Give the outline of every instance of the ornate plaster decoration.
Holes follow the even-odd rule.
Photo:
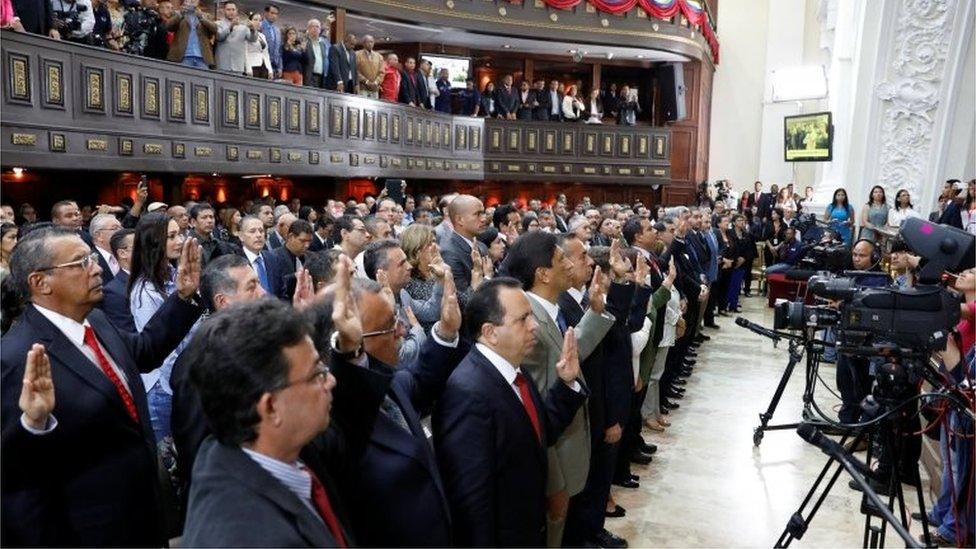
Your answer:
[[[927,167],[931,154],[936,111],[943,101],[946,64],[956,7],[956,0],[901,0],[896,24],[892,36],[890,62],[884,78],[876,87],[876,95],[881,101],[881,121],[878,183],[884,187],[888,196],[893,196],[898,189],[908,189],[914,197],[919,197],[926,185],[933,184],[927,180]]]

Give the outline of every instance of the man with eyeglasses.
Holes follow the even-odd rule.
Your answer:
[[[181,340],[203,310],[194,303],[200,275],[200,249],[191,239],[184,244],[175,283],[176,289],[140,334],[119,332],[95,306],[103,296],[98,255],[72,230],[45,228],[34,231],[21,240],[11,256],[11,281],[29,300],[21,318],[0,341],[0,417],[3,433],[2,527],[6,544],[39,545],[160,546],[168,541],[159,521],[157,458],[145,392],[139,373],[154,370]]]

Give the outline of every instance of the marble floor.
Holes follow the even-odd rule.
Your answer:
[[[735,325],[732,317],[719,317],[719,330],[705,330],[712,339],[700,348],[698,364],[688,382],[686,396],[670,417],[673,424],[664,434],[644,430],[644,438],[660,447],[651,464],[633,468],[641,476],[639,489],[613,488],[615,499],[628,510],[624,518],[607,519],[607,529],[629,540],[631,547],[772,547],[823,467],[827,457],[790,430],[768,432],[759,448],[753,446],[752,433],[758,422],[758,413],[765,410],[788,360],[784,342],[775,349],[771,341]],[[861,494],[846,487],[850,477],[843,473],[801,539],[792,544],[798,547],[861,546],[864,517],[859,513]],[[803,374],[802,365],[793,375],[771,424],[797,421],[802,408]],[[744,298],[742,316],[770,328],[773,312],[765,307],[765,298]],[[833,409],[838,400],[821,387],[815,395],[823,410]],[[821,375],[833,389],[834,367],[824,364]],[[903,546],[901,541],[889,526],[887,546]],[[915,523],[910,530],[917,535],[921,533],[921,523]],[[913,495],[907,505],[915,511],[917,499]]]

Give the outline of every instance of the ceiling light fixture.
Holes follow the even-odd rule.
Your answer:
[[[504,44],[503,47],[505,49],[511,49],[511,45],[509,44]]]
[[[25,171],[25,169],[21,167],[13,167],[12,170],[13,174],[18,177],[22,176]]]

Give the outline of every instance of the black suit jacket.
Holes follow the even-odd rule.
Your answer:
[[[555,443],[587,398],[586,392],[576,393],[560,381],[555,382],[543,401],[530,375],[526,374],[529,392],[538,414],[542,435],[541,444],[522,404],[512,388],[483,354],[474,347],[451,375],[434,412],[433,421],[435,446],[451,509],[455,546],[544,546],[546,522],[547,447]]]
[[[518,106],[518,90],[513,86],[510,90],[506,90],[503,85],[496,88],[496,104],[497,114],[505,118],[510,113],[516,113]]]
[[[20,321],[0,340],[0,419],[2,426],[2,532],[5,545],[92,546],[160,546],[166,543],[158,500],[158,470],[154,436],[150,422],[145,390],[139,374],[157,368],[185,335],[202,310],[182,300],[175,293],[167,299],[140,334],[119,332],[98,308],[91,311],[87,318],[102,346],[124,374],[138,412],[139,424],[133,422],[112,382],[57,328],[31,304],[26,308]],[[56,401],[53,414],[58,423],[50,433],[38,437],[22,428],[18,400],[22,387],[26,355],[33,343],[43,343],[51,362]]]
[[[337,89],[338,82],[344,82],[344,93],[353,93],[358,80],[358,75],[356,61],[355,52],[348,49],[341,43],[331,46],[329,53],[329,69],[326,81],[326,88],[333,90]]]
[[[98,262],[99,266],[102,270],[101,276],[102,278],[103,289],[115,276],[112,271],[108,263],[102,255],[101,253],[98,253]],[[98,250],[92,245],[93,251],[98,252]]]
[[[311,245],[310,243],[309,251],[314,252],[325,251],[332,248],[334,245],[328,237],[324,241],[320,239],[317,233],[313,233],[312,240]]]
[[[265,262],[266,266],[271,263],[273,266],[268,272],[269,283],[273,289],[273,294],[283,299],[287,300],[291,299],[291,292],[289,288],[293,291],[296,278],[295,274],[296,270],[295,257],[285,246],[281,246],[266,256]],[[299,259],[304,263],[304,257]]]
[[[55,20],[54,15],[54,11],[51,4],[48,0],[12,0],[13,9],[16,16],[20,18],[23,26],[26,32],[35,34],[46,35],[54,25]]]
[[[756,205],[757,209],[756,215],[761,219],[766,219],[771,216],[771,212],[775,204],[775,196],[770,193],[761,193],[760,197]]]
[[[278,296],[285,293],[281,286],[283,276],[277,270],[278,266],[274,251],[263,249],[260,254],[264,259],[265,270],[266,270],[269,288],[265,288],[268,294]],[[238,248],[234,251],[240,256],[248,259],[242,248]],[[294,267],[292,263],[291,273],[294,275]]]
[[[447,265],[451,267],[458,292],[464,292],[470,287],[471,273],[473,265],[471,258],[471,244],[466,242],[457,232],[452,230],[448,238],[441,243],[441,255]],[[480,254],[484,257],[487,253],[487,247],[481,242],[476,240]]]
[[[183,537],[183,545],[187,547],[337,547],[337,541],[321,519],[291,491],[238,447],[225,446],[210,436],[201,445],[194,469],[194,480],[191,490],[187,524]],[[309,445],[301,454],[302,461],[324,485],[331,504],[343,528],[343,537],[351,547],[353,540],[341,501],[318,451]]]
[[[370,360],[369,368],[342,364],[337,369],[346,369],[337,373],[342,383],[374,388],[377,398],[382,399],[386,395],[399,407],[409,427],[409,433],[385,413],[378,414],[361,460],[353,466],[354,471],[342,485],[342,493],[351,515],[357,540],[363,545],[384,547],[451,546],[451,522],[448,502],[435,457],[420,420],[431,412],[434,403],[440,396],[450,374],[466,354],[466,345],[450,348],[439,345],[431,338],[427,338],[416,363],[395,369],[376,360]],[[340,412],[334,416],[339,424],[346,423]]]
[[[615,285],[627,288],[626,298],[622,301],[623,310],[613,310],[616,320],[602,343],[605,351],[603,367],[606,380],[606,404],[603,428],[608,428],[618,424],[622,427],[626,426],[634,393],[633,355],[631,337],[631,333],[640,329],[647,314],[647,304],[652,294],[648,286],[630,284],[625,286]]]
[[[417,70],[414,73],[415,81],[411,80],[409,74],[405,71],[401,71],[401,77],[399,97],[399,102],[405,104],[412,103],[419,108],[429,103],[429,94],[427,90],[426,79],[421,71]]]
[[[517,119],[522,120],[532,120],[534,109],[533,104],[536,100],[536,91],[533,89],[529,89],[526,96],[526,98],[523,102],[521,90],[516,90],[516,107]]]
[[[103,298],[101,307],[109,321],[120,331],[133,333],[137,332],[131,312],[130,303],[127,291],[129,276],[124,270],[120,270],[118,274],[107,285],[103,286]]]
[[[539,105],[533,112],[535,120],[549,121],[562,121],[562,104],[563,94],[557,93],[557,115],[552,115],[552,92],[548,87],[537,94],[537,98]]]

